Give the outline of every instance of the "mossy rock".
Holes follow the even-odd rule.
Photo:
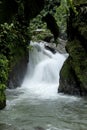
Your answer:
[[[0,109],[3,109],[6,105],[6,97],[4,91],[1,91],[0,89]]]
[[[58,90],[59,94],[60,92],[63,93],[71,95],[80,95],[80,89],[78,87],[75,74],[73,70],[70,62],[71,62],[70,56],[65,62],[60,72],[60,78],[59,83],[60,81]]]
[[[87,96],[87,54],[84,49],[82,45],[81,46],[81,42],[77,40],[73,40],[72,42],[68,42],[67,47],[66,47],[68,51],[69,55],[68,59],[65,62],[61,70],[60,75],[60,81],[59,92],[62,92],[68,94],[74,95]]]
[[[87,4],[87,0],[73,0],[74,4],[74,5]]]
[[[67,60],[64,64],[61,70],[60,75],[60,81],[59,92],[63,92],[67,94],[78,95],[83,96],[87,96],[87,27],[86,23],[87,21],[86,17],[87,13],[85,12],[85,8],[87,5],[87,0],[75,0],[73,1],[76,7],[79,7],[79,11],[78,15],[76,15],[72,17],[72,12],[71,15],[70,13],[71,17],[69,17],[69,21],[67,30],[69,30],[68,33],[68,41],[66,47],[66,49],[69,54],[69,56]]]
[[[79,81],[82,88],[85,87],[83,88],[87,89],[87,54],[81,44],[80,41],[76,40],[74,40],[70,43],[68,43],[67,48],[69,53],[72,60],[71,61],[71,65],[74,70],[76,75],[77,75]]]
[[[83,24],[82,26],[79,26],[78,30],[83,37],[83,38],[87,40],[87,25],[85,25]],[[83,26],[84,25],[84,26]]]

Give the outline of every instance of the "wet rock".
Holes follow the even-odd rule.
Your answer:
[[[10,124],[0,123],[0,130],[19,130],[19,129],[15,127]]]
[[[75,74],[70,64],[70,62],[69,57],[64,64],[60,72],[60,81],[59,79],[60,84],[59,87],[58,92],[61,93],[72,95],[79,95],[80,97],[81,93],[81,87],[80,89],[79,84]]]
[[[43,40],[43,41],[48,42],[54,42],[53,36],[52,35],[50,36],[46,36]]]
[[[0,90],[0,110],[3,109],[6,105],[6,96],[4,91]]]
[[[46,130],[42,127],[38,126],[33,128],[36,130]]]
[[[48,51],[49,49],[54,55],[56,52],[57,51],[53,48],[47,45],[45,45],[45,47]]]
[[[87,36],[86,38],[87,30],[87,17],[84,16],[87,16],[87,4],[83,4],[85,3],[80,1],[82,3],[78,5],[79,10],[78,15],[75,15],[72,9],[70,11],[70,16],[68,22],[68,29],[67,27],[68,33],[68,41],[66,47],[66,49],[69,54],[69,56],[67,60],[64,64],[61,70],[60,75],[60,83],[58,91],[61,92],[68,94],[74,95],[87,96]]]
[[[21,60],[19,60],[17,64],[13,67],[9,74],[8,87],[8,88],[12,89],[13,88],[20,87],[21,85],[27,70],[28,56],[26,57],[21,58]]]

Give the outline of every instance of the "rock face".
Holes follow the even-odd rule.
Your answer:
[[[43,9],[44,5],[44,0],[25,0],[21,1],[17,0],[9,0],[5,1],[0,1],[0,17],[1,15],[0,23],[4,24],[5,22],[7,23],[11,23],[12,21],[13,16],[15,20],[14,24],[15,24],[13,31],[14,30],[15,30],[9,37],[7,41],[4,38],[5,43],[4,43],[7,48],[11,51],[8,51],[8,52],[4,50],[5,52],[5,54],[1,53],[6,56],[8,58],[9,66],[9,70],[11,70],[9,74],[8,85],[9,89],[10,88],[12,88],[20,86],[23,80],[24,76],[26,72],[27,64],[28,60],[27,45],[30,39],[29,38],[29,34],[27,32],[27,28],[29,24],[30,20],[31,19],[37,15]],[[3,109],[6,105],[6,99],[5,92],[3,90],[4,86],[6,86],[7,84],[5,83],[1,83],[0,81],[0,85],[2,88],[0,87],[0,109]],[[8,45],[9,43],[10,40],[12,44],[13,42],[13,49]],[[1,45],[3,45],[3,40],[0,39]],[[14,37],[11,37],[13,33],[15,33]],[[6,77],[7,79],[6,75],[3,75],[4,79]],[[18,34],[17,36],[17,32],[19,32]],[[2,86],[2,84],[3,84],[5,85]],[[8,44],[5,44],[6,42]],[[11,39],[14,38],[13,40]],[[7,30],[9,30],[8,28]],[[16,35],[16,39],[15,37]],[[24,43],[26,44],[23,44]]]
[[[6,105],[6,97],[4,91],[1,91],[0,89],[0,110],[4,108]]]
[[[27,53],[29,52],[25,52],[25,54],[24,56],[20,58],[20,59],[17,63],[16,65],[15,63],[15,65],[10,72],[9,76],[8,87],[11,88],[15,88],[19,86],[21,86],[23,80],[26,72],[28,60],[28,56],[29,58],[28,54],[26,54]],[[23,4],[24,8],[24,15],[25,19],[23,20],[27,21],[26,24],[28,21],[28,25],[30,20],[31,19],[37,15],[43,8],[44,4],[44,0],[40,1],[41,0],[27,0],[23,2],[24,6]],[[20,4],[22,4],[21,2]],[[22,26],[21,27],[22,29]]]
[[[28,55],[20,59],[16,65],[14,66],[10,72],[9,76],[8,87],[12,89],[13,88],[20,87],[21,85],[27,70],[28,56]]]
[[[67,31],[68,29],[68,41],[66,47],[67,52],[69,53],[69,57],[68,58],[64,64],[60,73],[60,83],[59,87],[58,92],[62,92],[67,94],[74,95],[87,96],[87,16],[87,2],[84,0],[84,2],[81,0],[79,1],[77,0],[77,2],[75,0],[75,4],[78,14],[79,15],[75,15],[75,14],[71,8],[70,11],[70,16],[68,22]],[[79,3],[78,5],[76,4],[78,3]]]

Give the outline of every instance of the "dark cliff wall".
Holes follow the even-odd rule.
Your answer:
[[[78,13],[76,16],[72,9],[70,9],[70,14],[67,25],[68,39],[67,46],[66,44],[66,49],[69,54],[69,56],[67,60],[64,64],[60,73],[60,85],[58,91],[61,92],[68,94],[74,95],[87,96],[87,2],[85,1],[79,0],[81,1],[76,0],[78,1],[75,1],[75,5]]]
[[[0,18],[1,16],[0,23],[0,47],[1,49],[0,56],[4,55],[6,58],[6,60],[4,59],[2,59],[4,64],[6,61],[7,59],[8,63],[8,72],[6,68],[6,71],[5,68],[7,66],[3,66],[5,71],[1,76],[2,76],[2,79],[5,79],[5,84],[3,80],[1,81],[0,82],[0,109],[3,109],[6,105],[5,89],[7,85],[10,88],[12,88],[20,86],[23,80],[24,76],[25,75],[28,61],[28,49],[27,49],[30,39],[30,37],[28,31],[29,24],[30,20],[38,14],[43,9],[44,5],[44,0],[18,0],[20,1],[12,0],[1,0],[0,3]],[[1,68],[0,67],[0,72],[2,72]],[[0,60],[0,66],[1,64],[1,58]],[[7,83],[7,79],[8,77],[8,81]]]
[[[25,75],[27,67],[27,65],[29,58],[28,53],[30,52],[26,51],[28,49],[24,49],[26,50],[22,50],[27,52],[24,53],[24,57],[22,54],[22,56],[20,55],[21,58],[18,59],[20,59],[15,65],[12,69],[9,74],[9,78],[8,87],[11,88],[17,87],[21,85]],[[28,27],[29,25],[29,23],[30,19],[31,19],[37,15],[42,10],[44,6],[44,0],[26,0],[22,3],[23,5],[21,6],[24,6],[24,9],[22,13],[23,13],[25,22],[28,23]],[[26,42],[28,41],[28,43],[26,43],[28,45],[29,43],[29,41],[30,39],[28,35],[30,34],[26,34],[27,30],[27,28],[26,30],[27,26],[23,28],[24,25],[23,24],[23,22],[21,26],[22,30],[21,28],[21,33],[25,35]],[[22,29],[25,29],[26,32],[23,32]],[[20,20],[19,23],[20,25]]]
[[[29,58],[28,57],[28,53],[27,56],[25,55],[21,58],[20,59],[15,65],[12,69],[9,74],[8,83],[8,88],[12,89],[18,87],[22,86],[21,85],[27,70],[27,65]]]
[[[39,14],[39,12],[43,9],[44,5],[44,0],[0,0],[0,23],[9,22],[11,22],[13,16],[17,14],[19,15],[23,15],[21,16],[25,17],[26,21],[30,22],[29,21],[30,19],[34,17],[38,14]]]

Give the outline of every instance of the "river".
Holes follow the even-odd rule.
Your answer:
[[[54,54],[48,50],[44,49],[44,44],[40,43],[32,43],[31,41],[31,45],[33,45],[33,50],[30,52],[29,57],[29,61],[26,75],[24,80],[22,86],[11,90],[7,89],[6,93],[7,97],[7,105],[5,109],[1,111],[0,112],[0,130],[87,130],[87,99],[78,97],[65,95],[61,94],[58,94],[59,77],[59,73],[62,66],[67,57],[67,54],[62,54],[58,53],[58,52]]]

